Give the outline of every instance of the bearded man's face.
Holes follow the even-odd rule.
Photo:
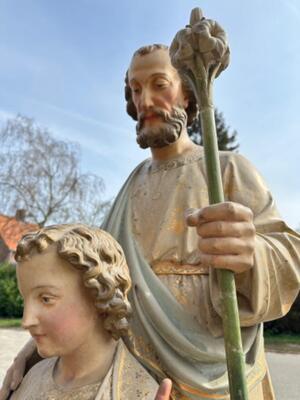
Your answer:
[[[163,147],[175,142],[179,137],[183,129],[186,127],[187,117],[185,110],[188,104],[187,96],[184,94],[181,81],[177,71],[171,64],[168,51],[163,49],[159,49],[147,54],[134,57],[128,71],[128,79],[132,94],[132,99],[137,111],[138,122],[136,127],[137,131],[137,141],[142,148],[152,147],[153,148]]]

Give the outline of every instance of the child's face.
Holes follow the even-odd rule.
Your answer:
[[[78,349],[84,350],[87,340],[99,324],[96,309],[82,282],[82,273],[73,267],[57,255],[55,246],[51,246],[40,254],[36,253],[28,260],[18,263],[17,274],[19,289],[24,299],[24,310],[22,324],[24,328],[28,330],[36,342],[39,354],[43,357],[60,356],[67,355]]]

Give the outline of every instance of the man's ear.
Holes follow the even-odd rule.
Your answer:
[[[184,94],[184,99],[183,106],[185,110],[186,110],[189,104],[189,98],[187,94]]]
[[[189,104],[190,99],[189,96],[188,92],[187,91],[182,82],[181,81],[181,86],[183,101],[182,105],[185,110],[186,110]]]

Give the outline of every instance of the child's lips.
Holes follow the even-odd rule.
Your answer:
[[[45,336],[46,338],[46,334],[41,334],[31,333],[31,335],[35,341],[39,341],[43,339]]]

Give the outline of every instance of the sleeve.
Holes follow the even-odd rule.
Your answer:
[[[52,375],[52,371],[56,360],[56,358],[48,358],[44,359],[33,366],[27,373],[24,377],[19,387],[13,393],[10,399],[13,400],[20,400],[29,399],[46,398],[47,389],[53,385]]]
[[[239,307],[241,326],[250,326],[261,322],[279,318],[288,312],[299,291],[300,285],[300,235],[289,228],[280,217],[271,194],[261,177],[248,160],[237,154],[228,155],[221,160],[225,199],[240,203],[248,207],[253,211],[256,230],[256,239],[253,269],[235,276]],[[221,316],[221,302],[220,293],[218,289],[216,273],[214,271],[210,277],[210,295],[216,312]]]

